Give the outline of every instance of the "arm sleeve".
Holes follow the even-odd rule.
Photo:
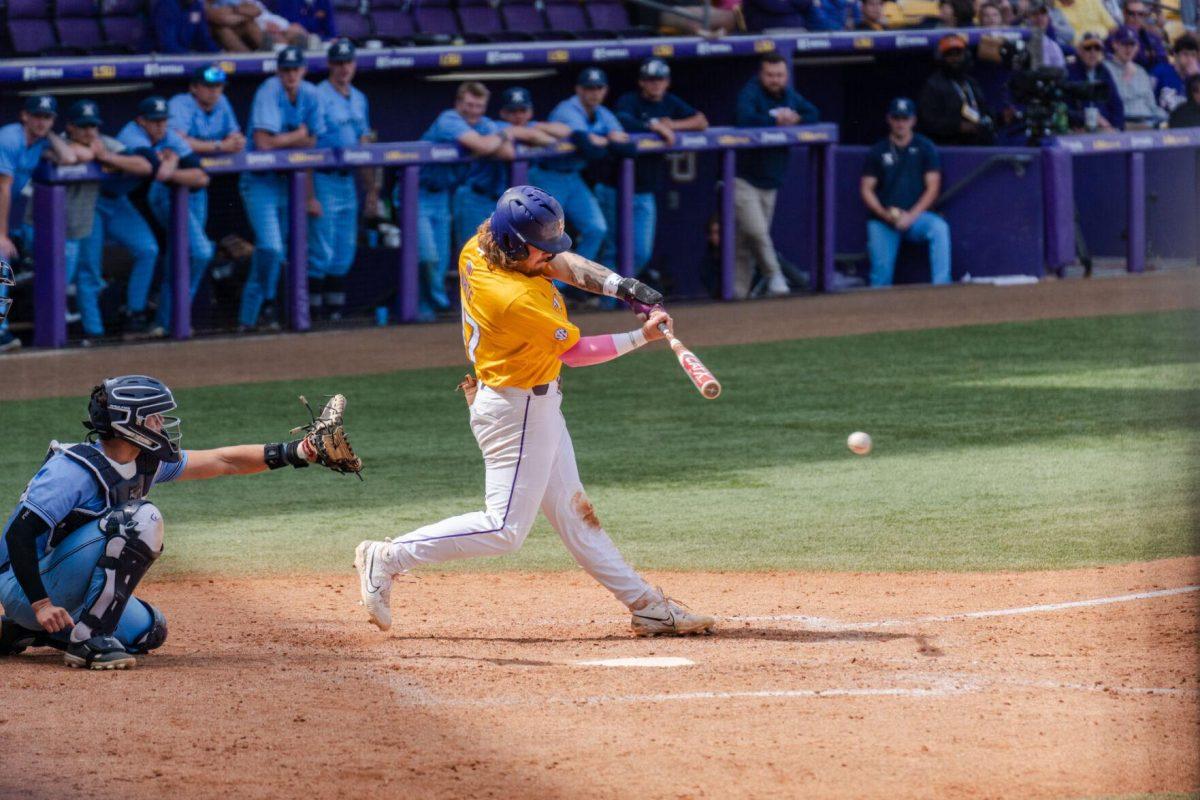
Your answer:
[[[221,106],[224,110],[225,122],[223,137],[235,132],[240,132],[241,128],[236,115],[228,99],[222,96],[221,101]]]
[[[189,455],[189,451],[185,450],[181,452],[181,459],[177,462],[160,462],[154,480],[154,484],[165,483],[171,482],[177,480],[187,466]]]
[[[273,134],[279,134],[282,129],[282,117],[278,105],[264,88],[260,88],[256,93],[252,106],[249,125],[250,131],[261,130]]]
[[[608,154],[608,147],[602,146],[598,146],[591,142],[588,132],[584,130],[573,130],[569,138],[569,140],[576,148],[578,154],[589,161],[605,158]]]
[[[637,114],[636,109],[636,95],[630,91],[619,98],[615,106],[616,117],[625,130],[631,132],[647,132],[647,128]]]
[[[579,341],[580,333],[577,327],[554,313],[545,299],[528,290],[518,296],[509,304],[504,313],[505,325],[524,332],[526,340],[531,347],[557,357],[573,347]]]
[[[873,177],[880,181],[883,179],[883,172],[878,151],[873,147],[868,153],[863,165],[862,176],[867,177]]]
[[[672,119],[683,119],[694,116],[697,112],[695,108],[677,95],[671,94],[667,96],[671,107],[669,112]]]
[[[443,112],[436,120],[433,127],[433,140],[456,143],[465,134],[474,130],[459,115],[449,112]]]
[[[325,104],[321,99],[318,91],[313,87],[308,93],[311,99],[309,109],[304,121],[308,125],[310,135],[319,138],[326,134],[326,125]]]
[[[189,135],[190,123],[187,111],[183,106],[183,102],[176,102],[176,98],[172,98],[168,103],[168,128],[183,136]]]
[[[8,148],[0,144],[0,174],[13,176],[15,172],[14,165],[11,157],[11,153]]]
[[[597,110],[604,128],[603,133],[608,134],[614,132],[625,132],[618,118],[607,108],[602,106]]]
[[[639,331],[622,333],[597,335],[580,338],[576,344],[558,356],[563,363],[571,367],[583,367],[607,362],[634,350],[646,341]]]
[[[922,141],[922,147],[924,162],[924,172],[941,172],[941,160],[939,150],[928,141]]]
[[[574,132],[582,131],[587,132],[587,122],[582,113],[578,112],[573,106],[563,103],[553,109],[548,121],[564,123]]]
[[[801,116],[801,121],[805,124],[812,124],[818,122],[820,117],[819,110],[810,102],[798,93],[792,91],[791,106]]]
[[[766,109],[761,108],[757,100],[757,93],[752,86],[748,86],[739,94],[736,112],[736,125],[740,127],[768,127],[775,124],[774,118],[767,113]]]
[[[181,159],[194,155],[193,150],[184,137],[177,131],[168,129],[165,139],[167,148],[168,146],[179,155]]]
[[[27,506],[23,506],[18,511],[5,535],[11,565],[15,578],[31,604],[49,597],[40,576],[39,561],[37,553],[37,539],[50,530],[50,525],[42,517]]]

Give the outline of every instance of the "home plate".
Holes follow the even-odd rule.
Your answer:
[[[691,659],[680,657],[629,657],[621,658],[579,661],[573,663],[578,666],[623,667],[671,667],[690,666],[696,664]]]

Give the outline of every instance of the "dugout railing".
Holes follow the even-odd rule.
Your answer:
[[[352,148],[257,152],[202,158],[201,165],[211,175],[259,171],[286,172],[289,176],[289,221],[285,299],[290,329],[301,332],[311,328],[307,289],[307,171],[315,169],[397,168],[401,204],[397,210],[402,236],[397,260],[395,312],[402,323],[417,320],[419,286],[417,204],[420,170],[423,165],[467,162],[472,159],[456,146],[423,142],[375,143]],[[810,165],[804,225],[818,287],[831,286],[833,270],[835,147],[839,137],[836,124],[824,124],[757,129],[713,128],[703,132],[680,133],[672,147],[651,133],[630,136],[638,155],[709,151],[720,153],[722,182],[719,206],[721,230],[721,286],[724,299],[733,299],[735,225],[734,216],[734,171],[738,149],[789,147],[806,150]],[[34,175],[34,345],[56,349],[67,344],[65,250],[67,185],[101,180],[104,175],[95,163],[61,167],[46,162]],[[167,235],[167,269],[172,274],[173,306],[170,335],[177,340],[191,337],[191,305],[189,301],[188,189],[174,186]],[[631,274],[633,263],[632,216],[635,170],[634,157],[619,159],[617,265],[622,274]],[[546,148],[520,147],[512,168],[512,182],[524,181],[529,162],[573,154],[574,146],[562,143]]]

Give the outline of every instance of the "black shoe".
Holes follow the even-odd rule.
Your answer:
[[[18,655],[30,646],[34,646],[38,637],[38,633],[23,627],[8,619],[0,619],[0,657]]]
[[[84,642],[72,643],[68,646],[64,654],[64,662],[68,667],[98,670],[115,670],[133,668],[136,664],[136,658],[127,652],[123,645],[113,636],[94,636]]]
[[[260,316],[259,330],[278,332],[282,329],[279,319],[279,313],[276,305],[273,303],[264,303]]]
[[[157,338],[161,338],[166,332],[150,317],[149,312],[142,312],[127,314],[124,321],[122,338],[127,341]]]

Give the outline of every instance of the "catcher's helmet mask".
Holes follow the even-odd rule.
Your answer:
[[[84,426],[102,439],[118,438],[128,442],[164,461],[177,463],[181,457],[179,444],[181,440],[180,421],[178,417],[166,416],[166,412],[178,407],[170,389],[160,381],[149,376],[129,375],[108,379],[93,389],[88,408],[89,419],[83,422]],[[161,419],[161,427],[151,427],[150,421],[156,417]]]
[[[522,261],[528,258],[530,245],[553,255],[569,250],[572,243],[571,237],[565,233],[565,220],[562,208],[556,199],[547,192],[535,186],[524,185],[507,189],[498,201],[490,220],[490,229],[493,237],[505,256],[515,261]]]

